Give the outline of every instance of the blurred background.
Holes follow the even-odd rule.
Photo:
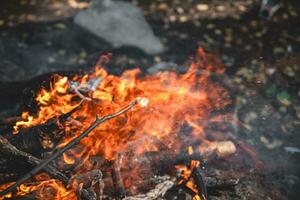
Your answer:
[[[300,161],[300,78],[299,74],[300,66],[300,2],[292,0],[150,0],[116,1],[112,0],[10,0],[1,2],[0,11],[0,82],[12,82],[25,80],[42,74],[57,71],[91,70],[101,54],[111,54],[112,60],[107,70],[112,73],[119,74],[126,69],[139,67],[146,73],[153,73],[160,70],[180,70],[187,65],[199,46],[221,58],[225,68],[225,74],[221,76],[223,83],[230,91],[236,117],[244,123],[244,128],[236,130],[236,135],[257,149],[260,158],[273,167],[265,171],[267,181],[281,188],[290,199],[296,199],[299,194]]]

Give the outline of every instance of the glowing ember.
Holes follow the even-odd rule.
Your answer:
[[[135,98],[138,104],[142,107],[147,106],[147,109],[142,109],[137,112],[130,112],[103,124],[95,129],[88,137],[83,139],[77,149],[73,149],[66,154],[62,158],[66,164],[74,164],[81,162],[88,166],[89,158],[93,156],[101,156],[108,160],[114,160],[119,152],[125,151],[129,141],[138,141],[139,145],[135,149],[135,154],[142,154],[148,151],[160,151],[163,146],[174,152],[179,152],[184,144],[207,142],[204,130],[207,125],[217,118],[210,115],[211,111],[217,111],[222,109],[230,103],[227,91],[209,79],[211,73],[217,74],[223,72],[221,65],[213,56],[205,54],[203,50],[198,49],[196,58],[186,73],[180,74],[173,72],[160,72],[156,74],[139,77],[140,69],[127,70],[120,76],[109,75],[104,69],[97,66],[94,73],[80,77],[71,78],[55,76],[49,91],[42,88],[36,99],[39,106],[39,112],[35,118],[27,113],[22,113],[22,120],[16,123],[15,130],[41,124],[54,117],[66,113],[78,105],[82,98],[69,87],[70,81],[76,83],[80,86],[87,85],[95,80],[100,80],[98,86],[91,91],[82,91],[83,95],[93,100],[83,102],[82,108],[70,116],[72,120],[78,122],[81,126],[64,124],[66,134],[59,146],[63,146],[89,126],[94,121],[96,116],[104,116],[111,113],[125,105]],[[188,176],[193,168],[199,165],[199,161],[192,161],[190,169],[184,169],[184,175]],[[63,187],[54,183],[50,184],[58,187],[53,199],[64,199],[58,194]],[[191,130],[187,133],[178,131],[186,125]],[[191,155],[194,150],[190,147],[188,150]],[[30,190],[40,190],[39,186]],[[193,199],[200,199],[196,195]]]
[[[149,101],[149,99],[142,97],[137,97],[136,99],[139,104],[143,107],[146,107],[148,105]]]

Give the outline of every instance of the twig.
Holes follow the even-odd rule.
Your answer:
[[[20,185],[28,179],[30,178],[39,172],[43,169],[51,162],[60,156],[65,152],[70,149],[76,144],[80,142],[83,138],[88,136],[89,133],[102,123],[108,120],[116,117],[126,112],[132,108],[137,104],[139,104],[143,107],[147,105],[149,99],[138,97],[125,107],[122,109],[112,114],[105,116],[102,118],[96,117],[96,118],[95,122],[90,125],[84,132],[75,138],[65,146],[57,151],[53,154],[49,158],[45,160],[39,165],[34,168],[18,180],[12,185],[6,189],[0,192],[0,197],[3,196],[8,193],[12,192]]]

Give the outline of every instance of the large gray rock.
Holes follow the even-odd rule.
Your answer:
[[[102,0],[95,0],[88,9],[82,11],[78,13],[75,17],[75,23],[80,26],[96,35],[101,38],[105,40],[115,47],[126,46],[134,46],[139,48],[143,50],[149,54],[155,54],[160,53],[164,50],[163,46],[157,37],[155,37],[151,28],[145,19],[142,13],[138,8],[131,4],[127,2],[120,1]]]

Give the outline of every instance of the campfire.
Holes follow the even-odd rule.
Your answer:
[[[179,195],[189,196],[195,200],[207,200],[207,188],[212,187],[234,187],[238,182],[237,178],[229,177],[220,180],[217,176],[204,176],[206,162],[215,161],[228,158],[236,153],[238,143],[223,132],[208,130],[212,126],[224,121],[230,117],[230,113],[226,113],[226,109],[230,104],[230,96],[226,89],[212,79],[212,75],[223,74],[222,64],[213,55],[207,54],[200,47],[185,73],[179,73],[172,71],[160,72],[150,75],[143,75],[139,69],[127,70],[119,76],[111,75],[102,67],[103,59],[100,59],[92,73],[67,76],[53,75],[49,84],[40,88],[35,100],[38,107],[37,112],[23,112],[11,129],[10,133],[2,135],[0,139],[0,149],[7,159],[21,159],[27,166],[28,172],[23,171],[11,177],[7,174],[8,178],[2,182],[0,199],[5,199],[28,196],[38,199],[152,199],[163,198],[172,199]],[[220,124],[220,130],[225,130],[224,124]]]

